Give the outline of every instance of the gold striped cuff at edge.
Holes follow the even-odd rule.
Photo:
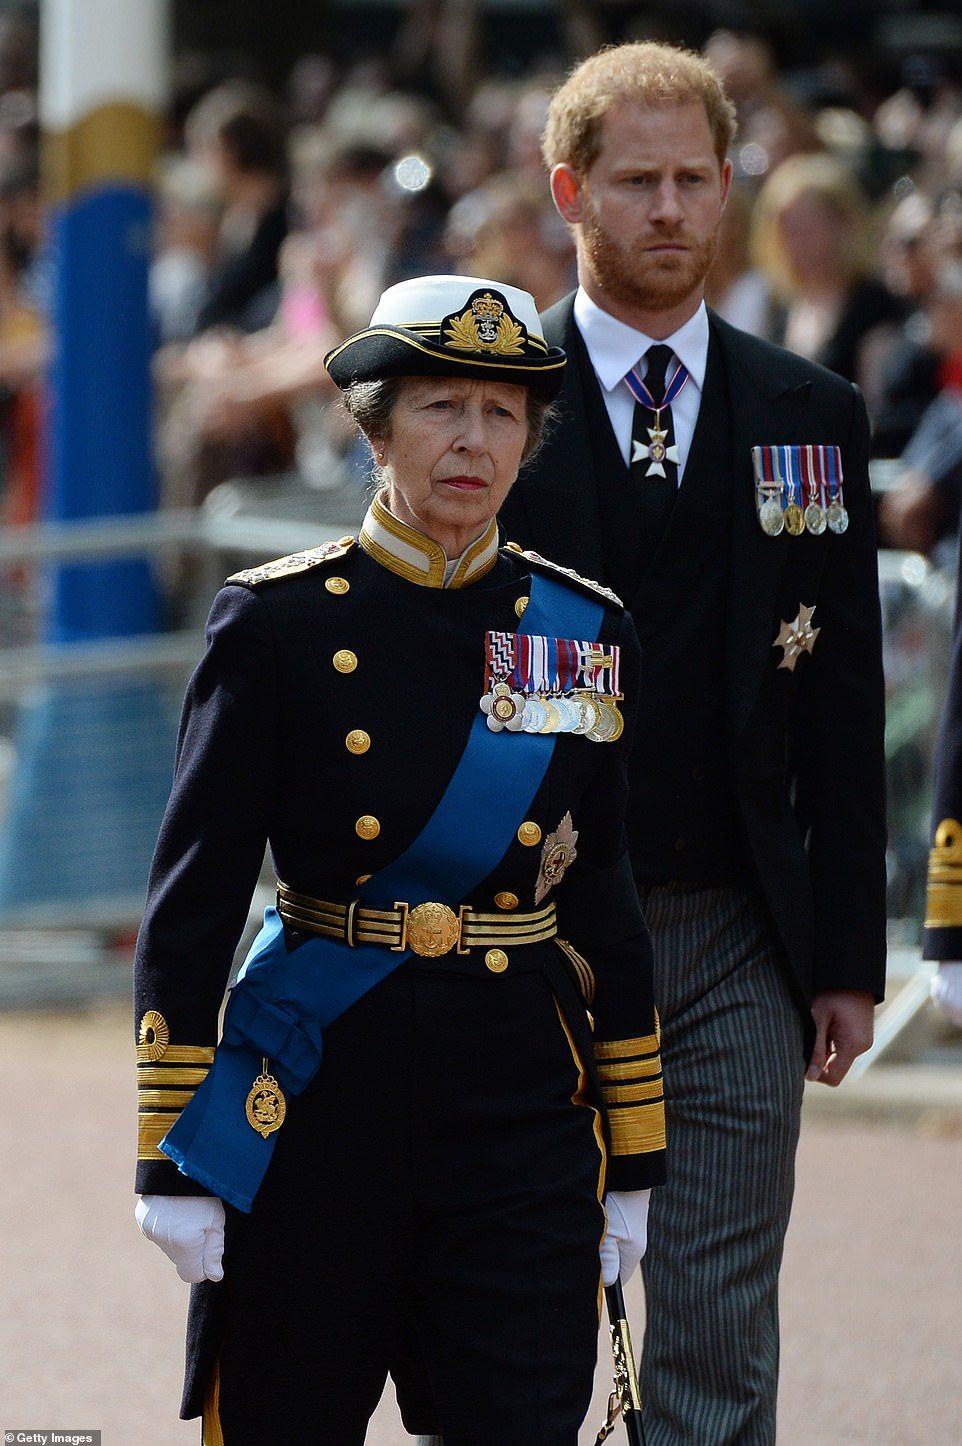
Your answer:
[[[656,1152],[665,1149],[665,1126],[664,1105],[663,1101],[639,1106],[619,1107],[608,1111],[613,1156],[623,1156]]]
[[[659,1036],[653,1033],[643,1036],[620,1040],[597,1041],[594,1046],[595,1057],[597,1061],[612,1060],[622,1060],[632,1056],[650,1055],[658,1051],[659,1044]]]
[[[173,1064],[175,1063],[200,1065],[213,1063],[215,1051],[214,1046],[168,1045],[159,1057],[150,1052],[156,1047],[144,1044],[136,1046],[137,1062]]]
[[[179,1113],[164,1112],[138,1115],[138,1160],[169,1160],[157,1147],[162,1138],[178,1119]]]
[[[156,1108],[165,1109],[182,1108],[189,1104],[194,1095],[194,1090],[176,1090],[141,1088],[138,1092],[138,1108],[142,1110]]]
[[[661,1064],[660,1053],[643,1060],[631,1060],[620,1062],[598,1063],[599,1078],[603,1086],[620,1081],[635,1081],[661,1074]]]
[[[197,1086],[202,1083],[208,1074],[208,1068],[182,1068],[140,1064],[137,1070],[138,1087],[148,1086],[185,1085]]]
[[[602,1084],[602,1092],[607,1105],[625,1104],[661,1098],[664,1091],[664,1081],[660,1078],[630,1084],[618,1085]]]

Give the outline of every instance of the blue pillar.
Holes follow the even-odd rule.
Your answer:
[[[152,461],[151,338],[147,294],[151,233],[150,182],[165,86],[167,0],[45,0],[41,17],[41,113],[44,129],[44,183],[53,278],[53,353],[48,379],[43,516],[56,521],[146,513],[156,508],[156,479]],[[22,706],[17,733],[15,772],[0,838],[0,913],[49,904],[119,903],[142,894],[151,850],[169,784],[173,741],[169,703],[159,685],[149,677],[43,685]],[[55,566],[48,571],[42,637],[50,643],[69,644],[151,633],[161,625],[159,599],[147,557]]]

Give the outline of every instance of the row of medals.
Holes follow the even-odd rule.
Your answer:
[[[615,702],[594,694],[571,693],[563,696],[537,695],[525,698],[521,730],[530,734],[571,733],[599,742],[614,742],[620,737],[624,727],[624,719]],[[491,690],[495,701],[491,707],[492,716],[507,725],[516,715],[517,709],[509,684],[499,683]]]
[[[848,529],[849,519],[846,508],[838,501],[831,502],[827,508],[813,502],[803,509],[798,503],[793,502],[783,509],[780,499],[776,496],[768,495],[758,508],[759,520],[764,532],[771,536],[779,535],[783,530],[796,537],[806,531],[815,535],[821,535],[827,529],[836,534],[842,534]]]

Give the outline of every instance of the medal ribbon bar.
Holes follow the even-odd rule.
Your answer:
[[[616,698],[620,697],[620,650],[618,646],[596,642],[489,631],[486,636],[485,655],[485,692],[490,693],[496,683],[508,683],[512,691],[525,696],[562,696],[576,691]]]

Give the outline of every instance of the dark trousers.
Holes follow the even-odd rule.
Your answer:
[[[249,1216],[229,1210],[219,1339],[204,1412],[204,1446],[279,1446],[302,1441],[313,1446],[359,1446],[398,1352],[399,1331],[413,1326],[415,1355],[425,1363],[428,1392],[447,1446],[574,1446],[591,1394],[597,1339],[604,1151],[597,1112],[587,1100],[579,1059],[590,1044],[582,1021],[564,1022],[547,981],[539,971],[447,977],[403,967],[327,1030],[322,1068],[303,1096],[290,1102],[268,1175]]]
[[[667,1184],[653,1193],[644,1273],[647,1319],[640,1373],[648,1446],[768,1446],[774,1441],[779,1350],[778,1275],[792,1200],[804,1067],[801,1017],[791,998],[762,905],[745,888],[643,887],[640,895],[654,944],[656,993],[661,1019],[669,1168]]]

